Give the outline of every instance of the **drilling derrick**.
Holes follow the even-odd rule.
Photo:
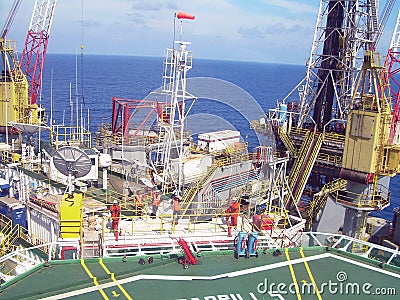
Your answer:
[[[323,126],[330,121],[333,104],[335,89],[334,82],[338,81],[339,75],[340,48],[339,45],[341,36],[343,35],[344,9],[340,2],[329,2],[328,7],[328,12],[326,30],[325,34],[326,38],[324,42],[323,48],[321,65],[317,73],[317,89],[318,93],[315,100],[313,116],[318,131],[323,131]]]
[[[305,81],[300,94],[299,113],[296,123],[298,127],[302,127],[306,122],[310,122],[321,132],[329,125],[332,119],[344,120],[350,103],[356,77],[361,68],[364,49],[369,49],[377,30],[372,24],[376,17],[375,1],[362,0],[354,1],[331,1],[321,0],[319,13],[315,30],[314,39],[312,46],[310,58],[307,64],[307,71]]]
[[[310,57],[306,65],[306,77],[284,99],[276,108],[270,109],[267,118],[269,122],[253,121],[252,126],[261,133],[267,132],[266,126],[271,125],[280,153],[289,153],[293,163],[287,178],[289,189],[284,201],[287,209],[293,211],[296,206],[300,209],[303,217],[307,219],[307,227],[311,230],[325,230],[336,231],[343,226],[345,234],[365,238],[366,217],[369,211],[382,209],[389,205],[389,187],[390,177],[398,173],[398,146],[388,140],[394,141],[395,129],[400,113],[394,112],[392,121],[391,103],[398,106],[398,84],[394,86],[396,70],[385,65],[386,73],[374,60],[373,51],[394,5],[394,0],[389,0],[378,17],[378,1],[374,0],[335,1],[331,0],[321,0]],[[361,125],[361,121],[369,130],[357,127]],[[362,102],[363,109],[355,110]],[[393,96],[388,95],[389,86]],[[355,209],[358,204],[363,209]],[[298,91],[298,96],[293,92]]]
[[[394,30],[391,41],[390,47],[388,51],[385,63],[384,84],[386,84],[390,91],[391,100],[393,109],[393,117],[391,126],[390,130],[389,141],[390,144],[400,144],[400,81],[399,77],[400,71],[400,11],[399,11],[396,24]]]

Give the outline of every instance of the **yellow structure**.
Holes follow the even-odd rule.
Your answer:
[[[75,193],[73,194],[65,194],[62,199],[60,206],[60,238],[80,238],[81,233],[82,219],[82,194]]]
[[[399,173],[400,153],[400,149],[399,145],[389,145],[388,141],[390,126],[392,121],[391,106],[388,96],[384,95],[386,89],[380,81],[382,77],[381,74],[384,68],[375,65],[373,54],[371,51],[366,51],[364,58],[364,65],[355,90],[359,90],[361,94],[358,94],[353,98],[352,107],[349,112],[346,133],[346,140],[344,149],[342,166],[347,169],[353,170],[365,173],[373,173],[378,175],[393,176]]]
[[[39,124],[41,117],[39,112],[39,108],[37,104],[31,105],[29,103],[28,88],[28,82],[25,75],[21,70],[18,56],[15,52],[15,42],[10,40],[5,40],[0,37],[0,50],[3,62],[3,71],[0,75],[0,127],[4,127],[8,125],[8,122],[16,122],[28,124]]]

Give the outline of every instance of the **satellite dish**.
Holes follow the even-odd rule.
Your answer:
[[[89,173],[91,169],[91,160],[82,150],[68,146],[60,148],[53,157],[53,161],[55,168],[63,174],[67,176],[73,176],[77,178],[83,177]]]

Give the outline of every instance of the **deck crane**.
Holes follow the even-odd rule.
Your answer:
[[[57,0],[36,0],[26,39],[21,59],[21,67],[27,77],[29,84],[29,103],[32,105],[36,104],[37,99],[40,89],[42,77],[42,72],[44,64],[46,53],[54,12],[56,6]]]
[[[13,127],[8,126],[10,121],[23,120],[28,120],[36,116],[37,110],[32,111],[32,107],[28,105],[27,97],[28,85],[26,78],[21,69],[16,50],[15,42],[11,40],[7,40],[7,36],[22,0],[15,0],[2,30],[0,40],[1,65],[2,69],[0,76],[0,134],[5,135],[5,140],[9,139],[7,133],[16,133]]]

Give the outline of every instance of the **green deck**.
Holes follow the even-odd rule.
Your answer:
[[[242,300],[267,299],[398,299],[400,292],[400,269],[390,266],[382,266],[370,260],[343,253],[335,249],[328,251],[323,247],[304,248],[304,260],[298,248],[288,250],[289,261],[284,249],[280,256],[273,256],[271,251],[259,252],[259,257],[234,259],[232,251],[205,253],[199,258],[200,264],[190,266],[186,269],[176,261],[176,257],[154,257],[153,263],[149,263],[146,256],[144,266],[138,263],[139,257],[129,257],[125,263],[121,258],[95,259],[85,259],[86,270],[80,261],[52,261],[49,266],[42,265],[31,272],[2,285],[1,299],[40,299],[50,297],[49,299],[172,299]],[[299,294],[296,294],[293,284],[296,280],[299,286]],[[315,285],[324,291],[319,294],[313,292]],[[272,287],[273,293],[269,293],[267,287]],[[97,279],[91,278],[88,271]]]

